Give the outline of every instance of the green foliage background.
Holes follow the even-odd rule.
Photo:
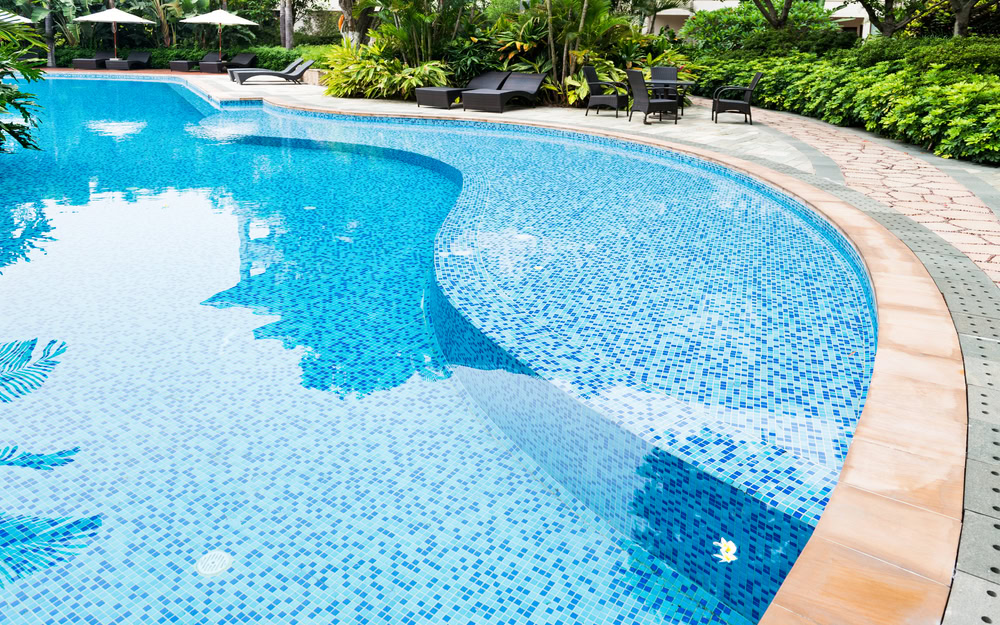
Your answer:
[[[767,108],[794,112],[843,126],[860,126],[878,134],[928,148],[940,156],[1000,165],[1000,42],[994,39],[971,39],[873,40],[856,48],[822,56],[798,51],[781,55],[738,55],[704,54],[696,60],[704,68],[696,91],[709,97],[717,86],[748,83],[755,71],[763,71],[765,76],[756,90],[753,104]]]

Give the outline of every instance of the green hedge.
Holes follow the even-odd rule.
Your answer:
[[[281,70],[300,55],[298,49],[287,50],[282,47],[253,47],[241,48],[223,49],[224,58],[231,58],[237,54],[245,52],[255,53],[258,57],[258,66],[268,69]],[[217,49],[171,48],[158,48],[150,50],[151,56],[151,66],[155,69],[168,69],[170,60],[200,60],[206,53],[217,52]],[[58,47],[56,51],[56,64],[61,67],[70,67],[73,58],[91,58],[96,50],[89,48],[80,48]],[[119,48],[119,55],[124,58],[133,50]]]
[[[858,49],[821,58],[813,54],[796,53],[770,58],[727,58],[716,56],[701,56],[696,61],[705,68],[700,77],[696,92],[710,96],[716,87],[726,84],[747,84],[755,71],[765,72],[755,94],[755,104],[766,108],[789,111],[818,118],[833,124],[859,126],[887,137],[926,147],[941,156],[986,163],[1000,163],[1000,76],[976,69],[958,68],[936,48],[930,57],[922,57],[916,51],[920,47],[891,44],[883,49],[863,51],[867,44]],[[975,67],[996,67],[993,63],[1000,58],[1000,43],[948,44],[948,50],[964,49],[981,61]],[[899,56],[903,58],[880,60],[867,64],[880,56]],[[893,54],[886,55],[889,46],[893,46]]]

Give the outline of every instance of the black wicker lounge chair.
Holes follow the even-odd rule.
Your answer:
[[[310,60],[299,65],[293,70],[289,72],[282,72],[263,70],[255,70],[239,71],[234,73],[235,78],[239,84],[243,84],[251,78],[258,77],[270,77],[279,78],[293,83],[300,84],[305,73],[316,61]]]
[[[753,92],[763,75],[761,72],[757,72],[748,87],[734,86],[723,86],[716,89],[713,95],[712,116],[716,123],[718,123],[718,114],[726,112],[740,113],[744,114],[744,124],[748,121],[752,126],[752,119],[751,100]],[[731,91],[742,92],[742,99],[724,99],[719,96],[726,91]]]
[[[651,79],[658,80],[678,80],[678,67],[651,67]],[[677,98],[680,105],[680,113],[683,117],[684,111],[684,100],[676,87],[659,87],[657,96],[668,99]]]
[[[489,89],[494,90],[499,89],[510,73],[506,71],[495,71],[482,74],[470,80],[464,88],[452,87],[420,87],[415,90],[417,105],[444,108],[450,109],[455,100],[461,96],[463,92],[478,89]]]
[[[173,60],[169,62],[169,70],[186,72],[191,70],[202,63],[218,62],[219,58],[218,53],[210,52],[205,55],[200,61],[182,60]]]
[[[93,58],[77,58],[72,60],[72,67],[76,69],[100,69],[105,67],[106,61],[114,56],[112,52],[104,51],[97,52]]]
[[[614,108],[617,119],[620,108],[627,112],[629,99],[627,92],[627,85],[621,82],[613,81],[600,81],[595,66],[583,66],[583,72],[590,91],[587,104],[585,115],[589,115],[589,110],[594,107],[598,115],[601,107]],[[619,92],[620,88],[625,92]]]
[[[199,65],[199,71],[206,73],[221,73],[232,68],[251,68],[257,61],[257,55],[250,53],[242,53],[237,55],[231,61],[221,61],[217,60],[207,61],[202,61]]]
[[[678,118],[679,98],[650,98],[650,91],[659,91],[656,87],[648,86],[641,71],[634,70],[626,70],[629,85],[632,92],[633,101],[629,117],[630,122],[635,111],[644,113],[643,123],[648,125],[647,117],[651,114],[659,114],[660,121],[664,112],[673,112],[676,125]]]
[[[470,109],[491,112],[503,113],[505,105],[515,98],[519,98],[529,101],[533,107],[537,101],[537,97],[546,76],[544,73],[528,74],[515,72],[510,74],[502,84],[501,89],[476,89],[463,92],[462,99],[463,109]]]
[[[237,72],[258,71],[270,71],[263,68],[237,68],[227,68],[227,70],[230,80],[235,82],[236,78],[235,76]],[[298,65],[305,61],[300,56],[279,72],[285,74],[292,73]]]
[[[134,52],[130,53],[127,59],[110,59],[106,61],[106,68],[118,70],[148,69],[151,58],[151,53],[147,52]]]

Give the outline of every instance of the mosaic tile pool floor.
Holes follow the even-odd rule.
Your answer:
[[[747,623],[759,617],[821,510],[862,405],[875,343],[867,288],[850,251],[829,231],[768,190],[696,163],[600,141],[477,125],[330,120],[246,106],[219,108],[177,85],[154,82],[51,80],[37,88],[46,106],[40,153],[20,152],[0,160],[5,192],[0,299],[0,345],[38,338],[35,378],[8,392],[10,458],[1,453],[0,527],[11,537],[0,600],[4,622],[363,623]],[[213,549],[233,555],[233,567],[214,577],[198,573],[196,562]],[[725,566],[711,559],[720,530],[741,545],[740,560]],[[546,417],[565,437],[533,449],[530,433]],[[695,240],[684,239],[692,202],[708,204]],[[668,172],[669,185],[635,185]],[[585,171],[559,166],[566,160],[594,165]],[[50,339],[66,350],[41,354]],[[668,288],[682,274],[689,290]]]

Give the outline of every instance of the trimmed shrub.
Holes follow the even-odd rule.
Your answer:
[[[846,54],[831,58],[820,58],[813,54],[799,53],[777,57],[741,59],[702,56],[696,61],[705,67],[697,86],[697,93],[710,96],[714,89],[725,84],[747,84],[756,70],[765,74],[755,93],[755,104],[767,108],[789,111],[818,118],[834,124],[863,126],[869,131],[928,148],[940,156],[986,163],[1000,163],[1000,76],[967,69],[951,69],[948,63],[930,63],[926,68],[891,59],[864,66],[858,57],[868,62],[876,55]],[[911,46],[907,52],[877,44],[879,53],[891,50],[893,55],[915,53],[919,48]]]
[[[231,58],[237,54],[247,51],[258,55],[258,65],[263,68],[279,70],[283,68],[300,55],[297,49],[287,50],[282,47],[251,47],[249,48],[223,48],[223,54],[225,58]],[[155,69],[168,69],[170,60],[199,60],[209,53],[217,52],[217,49],[177,48],[156,48],[149,50],[151,57],[151,67]],[[95,52],[94,48],[80,48],[56,47],[56,65],[62,67],[70,67],[74,58],[92,58]],[[119,55],[124,59],[132,50],[119,47]]]

